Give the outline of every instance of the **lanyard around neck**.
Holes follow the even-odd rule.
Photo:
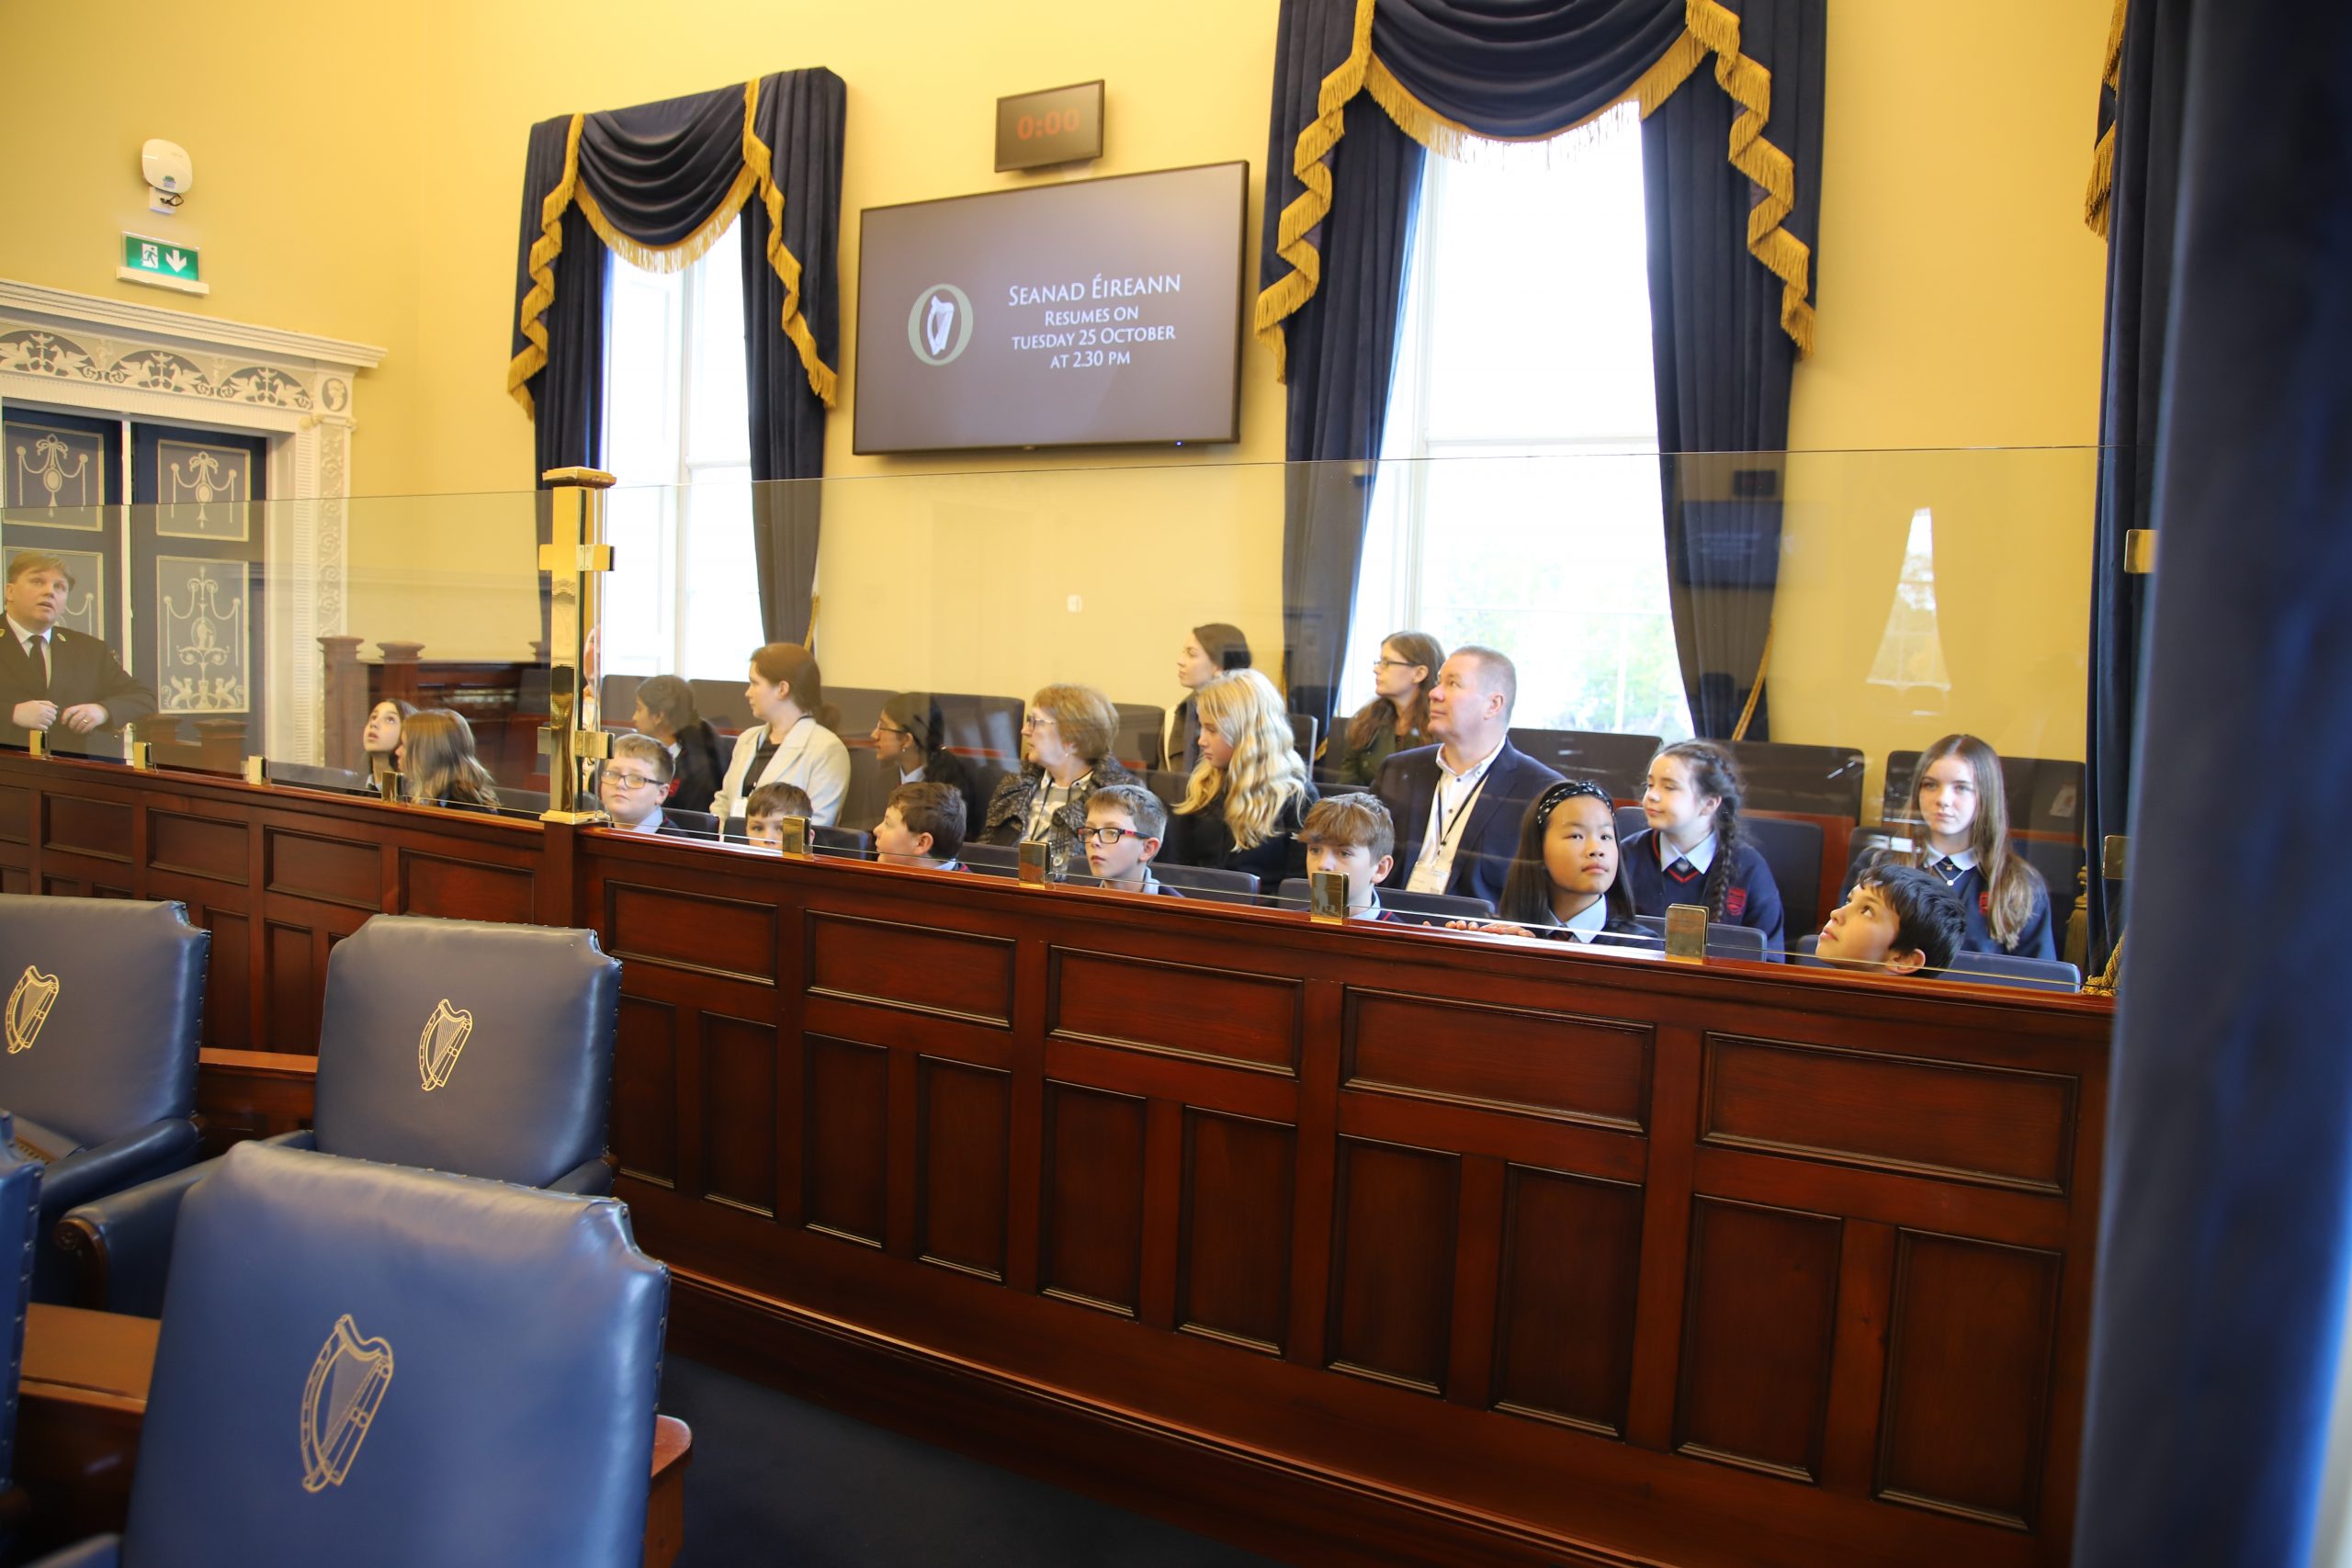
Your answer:
[[[1491,773],[1491,757],[1469,793],[1450,814],[1446,809],[1442,779],[1435,804],[1438,831],[1437,851],[1442,855],[1447,852],[1453,840],[1462,830],[1468,816],[1477,801]]]

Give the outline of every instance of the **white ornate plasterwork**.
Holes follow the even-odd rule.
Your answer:
[[[265,740],[272,757],[314,760],[320,753],[321,671],[317,637],[345,629],[349,453],[356,373],[380,365],[385,352],[378,346],[206,317],[182,310],[0,279],[0,402],[27,401],[264,434],[267,439],[267,637],[273,652]]]

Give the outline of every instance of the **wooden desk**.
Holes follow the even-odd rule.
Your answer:
[[[20,1393],[19,1482],[34,1501],[28,1533],[41,1549],[123,1528],[155,1354],[160,1321],[36,1303],[28,1309]],[[683,1475],[691,1459],[691,1431],[683,1421],[657,1416],[645,1536],[644,1568],[669,1568],[683,1549]]]

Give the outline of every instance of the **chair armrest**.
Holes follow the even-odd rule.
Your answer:
[[[583,1163],[549,1184],[545,1190],[555,1192],[594,1196],[610,1196],[613,1187],[613,1168],[605,1157],[601,1156]]]
[[[161,1316],[179,1205],[188,1190],[219,1163],[206,1160],[70,1210],[57,1224],[55,1244],[77,1262],[79,1278],[70,1299],[86,1307],[141,1316]],[[277,1146],[310,1148],[316,1145],[312,1131],[304,1129],[264,1141]]]
[[[43,1172],[43,1207],[51,1214],[177,1170],[195,1159],[198,1138],[194,1123],[183,1118],[156,1122],[113,1141],[77,1151],[49,1165]]]
[[[32,1568],[119,1568],[121,1538],[116,1534],[92,1538],[40,1560]]]

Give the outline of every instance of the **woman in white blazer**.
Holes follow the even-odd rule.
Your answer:
[[[801,645],[774,642],[758,649],[751,659],[746,695],[756,722],[737,737],[734,750],[713,809],[721,818],[743,818],[748,798],[761,785],[775,783],[796,784],[810,796],[812,826],[832,826],[838,819],[851,776],[848,751],[831,726],[837,716],[822,701],[821,676],[812,654]]]

